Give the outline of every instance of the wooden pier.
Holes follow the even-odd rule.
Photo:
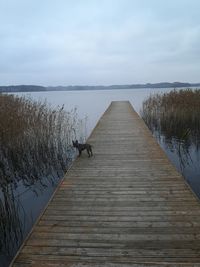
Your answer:
[[[81,157],[76,159],[73,165],[56,191],[45,211],[36,224],[11,265],[15,267],[24,267],[28,266],[41,267],[64,267],[117,267],[146,266],[150,267],[161,266],[200,266],[200,207],[199,202],[181,176],[176,170],[154,139],[142,120],[133,109],[129,102],[112,102],[97,124],[88,141],[93,145],[94,157],[88,158],[85,152]]]

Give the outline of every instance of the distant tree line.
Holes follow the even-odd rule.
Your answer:
[[[155,83],[137,84],[115,85],[111,85],[105,86],[101,85],[89,86],[76,85],[64,86],[51,86],[47,87],[34,85],[19,85],[13,86],[15,85],[9,86],[0,86],[0,93],[7,92],[29,92],[50,91],[65,91],[86,90],[102,90],[123,89],[130,89],[151,88],[171,88],[192,87],[199,87],[200,83],[187,83],[175,82],[171,83],[167,82],[163,82],[159,83]]]

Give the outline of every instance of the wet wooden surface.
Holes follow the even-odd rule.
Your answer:
[[[162,266],[200,266],[200,209],[199,202],[190,190],[181,175],[176,171],[152,136],[142,120],[132,108],[129,102],[113,102],[101,118],[88,141],[93,145],[94,157],[88,158],[86,153],[76,160],[56,192],[43,215],[33,229],[31,234],[18,254],[12,266],[18,267],[35,266],[99,267]]]

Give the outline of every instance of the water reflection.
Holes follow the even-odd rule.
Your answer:
[[[179,139],[173,136],[170,137],[168,132],[165,136],[165,134],[163,131],[162,133],[153,129],[155,129],[153,126],[153,128],[148,125],[154,136],[157,140],[162,146],[166,150],[167,150],[176,155],[179,161],[179,166],[182,174],[187,165],[189,165],[193,164],[193,160],[191,154],[191,149],[193,149],[197,147],[189,141],[191,140],[185,140]]]
[[[49,199],[60,180],[60,178],[64,176],[64,170],[60,169],[58,170],[52,169],[52,174],[47,176],[41,177],[40,178],[36,177],[30,176],[30,179],[22,179],[17,181],[9,182],[2,184],[0,190],[0,259],[0,266],[7,267],[22,243],[24,239],[31,229],[32,226],[36,220],[40,213],[44,208]],[[68,161],[68,165],[70,165],[70,161]],[[74,156],[74,152],[72,158],[72,160]],[[65,168],[68,166],[66,164]]]
[[[192,189],[200,196],[200,184],[191,180],[197,180],[200,175],[200,169],[199,164],[200,152],[199,148],[200,142],[200,119],[199,115],[200,109],[200,90],[194,90],[186,89],[188,90],[173,91],[162,95],[158,94],[152,95],[143,103],[143,107],[141,111],[141,115],[144,120],[151,131],[177,168],[185,177],[187,181],[191,184]]]
[[[22,179],[18,181],[9,182],[1,184],[0,193],[0,242],[1,254],[6,253],[8,256],[13,254],[17,247],[21,244],[24,237],[27,228],[32,225],[36,217],[34,213],[33,215],[30,211],[33,205],[35,205],[34,197],[39,200],[45,191],[50,191],[54,189],[58,183],[60,178],[64,175],[64,171],[60,169],[60,170],[55,173],[55,168],[51,175],[45,177],[41,177],[39,179],[30,175],[30,179]],[[38,213],[41,209],[41,207],[37,207]],[[24,201],[26,198],[26,204]],[[41,206],[42,203],[38,204]],[[48,189],[52,188],[51,190]],[[70,162],[67,163],[70,164]]]
[[[0,192],[1,196],[0,201],[0,218],[1,216],[0,225],[0,234],[1,232],[0,241],[0,245],[1,251],[7,254],[12,254],[13,249],[17,247],[21,244],[23,237],[23,225],[24,215],[22,219],[22,217],[20,213],[20,204],[19,199],[17,199],[14,195],[14,186],[13,184],[9,184],[6,186],[2,187]]]

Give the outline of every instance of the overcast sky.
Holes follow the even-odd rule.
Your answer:
[[[194,0],[0,0],[0,85],[21,84],[55,85],[96,84],[123,84],[167,81],[171,82],[177,81],[200,82],[200,0]]]

